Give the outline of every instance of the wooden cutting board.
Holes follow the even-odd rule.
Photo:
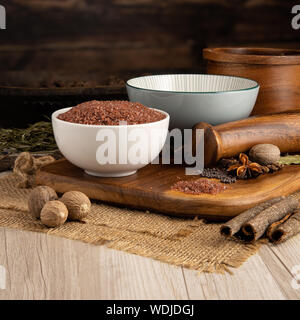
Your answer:
[[[185,176],[185,171],[182,166],[170,165],[149,165],[140,170],[134,175],[121,178],[100,178],[87,175],[84,171],[72,165],[66,160],[62,159],[44,167],[37,173],[37,183],[41,185],[48,185],[60,193],[73,190],[82,191],[92,199],[100,200],[118,205],[139,209],[154,211],[176,216],[187,217],[199,216],[212,220],[226,220],[259,203],[281,195],[288,195],[300,190],[300,166],[287,166],[275,173],[263,175],[255,179],[245,181],[241,180],[228,186],[226,190],[216,195],[205,194],[201,195],[191,195],[171,190],[171,186],[176,182],[183,179],[195,179],[195,176]]]

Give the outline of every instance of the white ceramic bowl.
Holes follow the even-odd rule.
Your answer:
[[[206,122],[214,125],[237,120],[248,117],[252,111],[256,101],[259,89],[258,83],[249,79],[236,77],[217,75],[189,74],[179,74],[177,75],[159,75],[139,77],[128,80],[126,85],[128,94],[130,101],[139,102],[146,106],[159,109],[165,111],[169,114],[171,119],[170,126],[172,128],[189,129],[199,122]]]
[[[169,115],[165,112],[159,111],[166,115],[166,119],[151,123],[135,125],[106,126],[98,125],[86,125],[67,122],[57,118],[59,114],[64,113],[71,108],[66,108],[57,111],[52,114],[52,122],[55,139],[59,149],[66,159],[76,166],[85,170],[86,174],[103,177],[118,177],[127,176],[136,173],[136,171],[153,161],[159,154],[165,143],[168,131],[169,121]],[[105,161],[109,155],[111,162]],[[107,147],[111,150],[108,156]]]

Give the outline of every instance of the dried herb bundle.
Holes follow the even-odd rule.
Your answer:
[[[54,138],[51,122],[38,122],[25,129],[15,128],[6,129],[4,128],[0,128],[0,154],[7,154],[23,152],[28,152],[51,151],[58,149]]]

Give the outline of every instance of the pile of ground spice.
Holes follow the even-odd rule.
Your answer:
[[[173,190],[183,192],[189,194],[197,195],[205,193],[206,194],[211,194],[215,195],[226,189],[225,185],[217,181],[209,179],[197,178],[199,179],[193,180],[182,180],[175,183],[171,188]]]
[[[58,119],[69,122],[81,124],[98,125],[119,125],[120,121],[126,121],[128,125],[150,123],[162,120],[167,117],[162,113],[147,107],[139,103],[135,103],[127,101],[98,101],[94,100],[77,105],[68,111],[59,115]]]

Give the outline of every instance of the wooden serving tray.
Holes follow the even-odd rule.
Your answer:
[[[64,159],[62,159],[44,167],[37,173],[37,184],[42,185],[48,185],[60,193],[73,190],[82,191],[92,199],[102,200],[106,202],[133,208],[160,212],[166,214],[184,217],[192,217],[197,216],[213,220],[226,220],[259,203],[278,196],[292,194],[300,189],[300,166],[287,166],[275,173],[263,175],[253,180],[240,180],[228,186],[226,190],[216,195],[205,194],[201,195],[191,195],[171,190],[171,186],[180,179],[195,179],[195,176],[185,176],[185,171],[182,166],[170,165],[149,165],[138,171],[135,175],[119,178],[102,178],[90,176]]]

